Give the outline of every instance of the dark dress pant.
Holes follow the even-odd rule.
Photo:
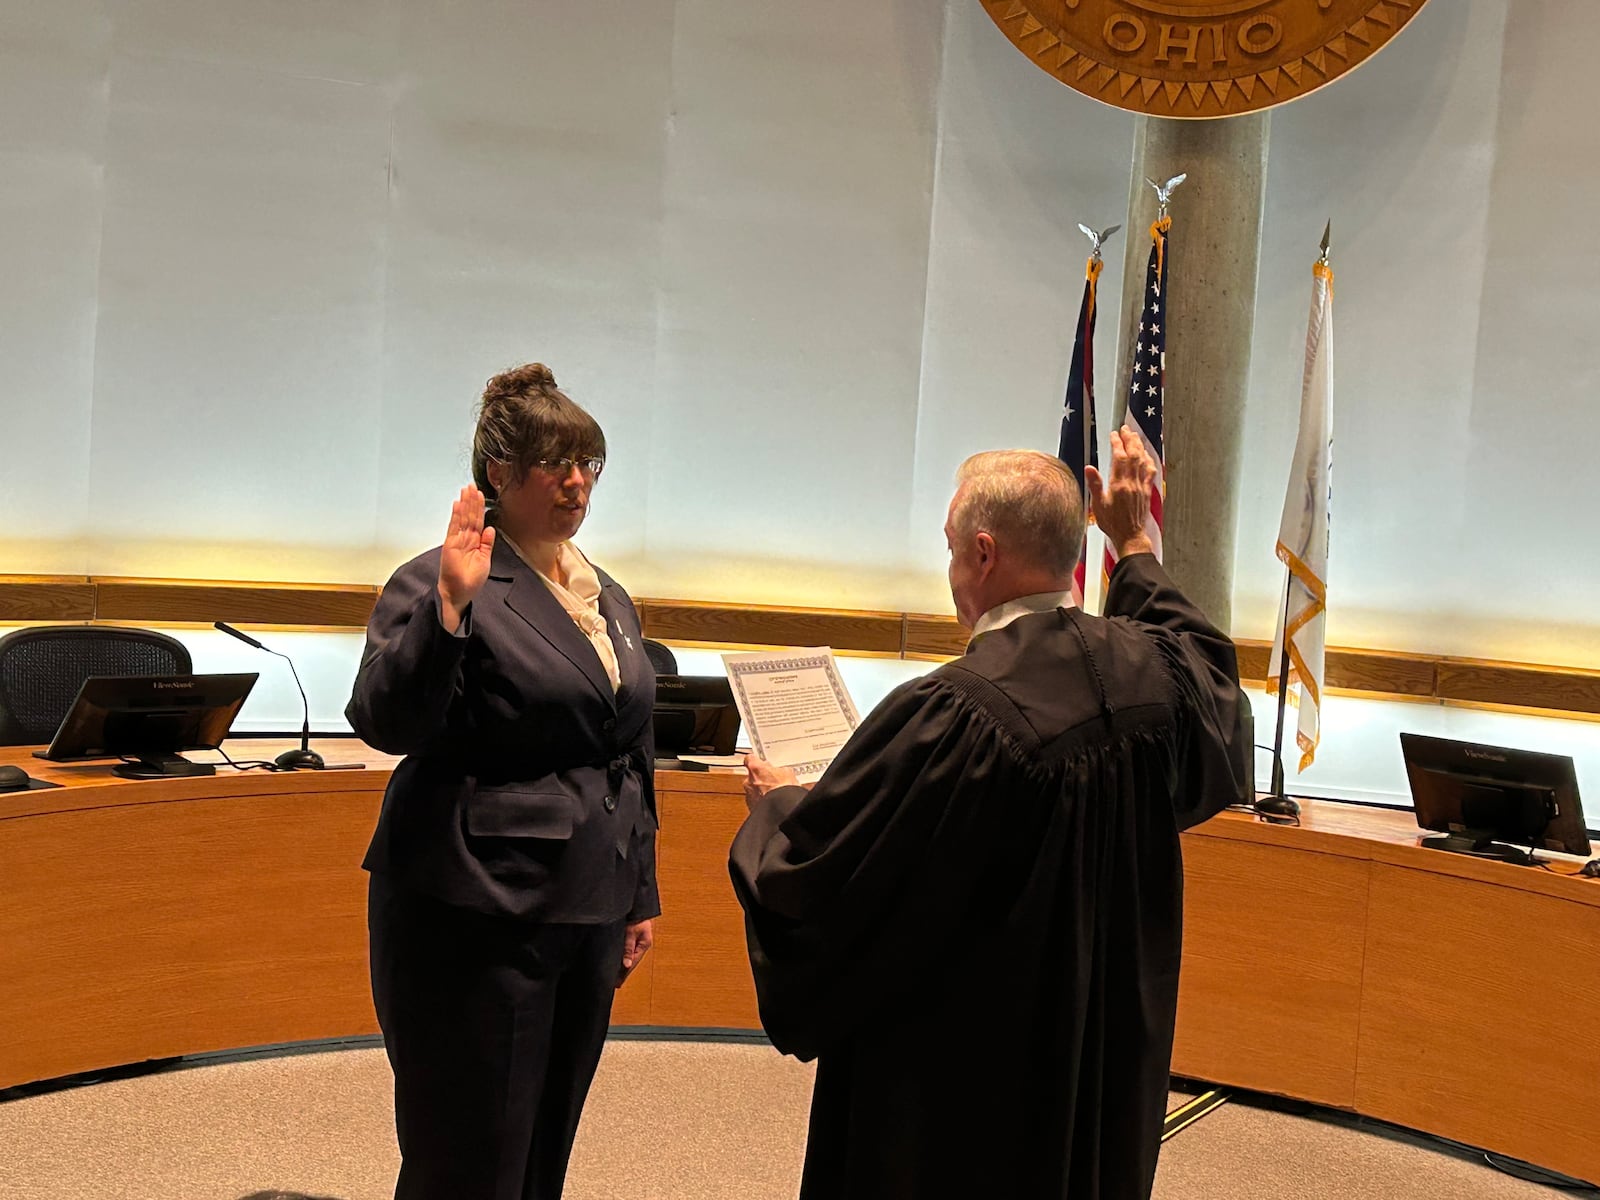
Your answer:
[[[375,873],[369,883],[369,932],[373,996],[394,1078],[397,1133],[402,1159],[395,1200],[558,1200],[579,1119],[605,1041],[625,932],[625,921],[597,925],[533,924],[459,908],[393,886]]]

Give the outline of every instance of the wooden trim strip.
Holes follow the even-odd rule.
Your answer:
[[[237,624],[364,628],[381,590],[373,585],[248,583],[238,582],[95,578],[95,619],[106,621],[134,621],[155,624],[209,623],[219,620]]]
[[[1600,671],[1465,659],[1448,659],[1440,661],[1437,694],[1441,700],[1494,704],[1510,704],[1537,709],[1594,714],[1600,714]]]
[[[275,583],[70,576],[0,575],[0,623],[65,623],[97,620],[159,625],[208,623],[219,619],[239,624],[358,630],[365,627],[380,589],[373,585]],[[663,599],[638,599],[645,634],[658,640],[733,645],[828,645],[841,652],[897,655],[906,658],[949,658],[963,653],[969,635],[953,617],[947,615],[743,605]],[[1600,717],[1600,670],[1350,648],[1328,649],[1326,687],[1369,694]],[[1249,639],[1238,641],[1241,676],[1248,682],[1265,682],[1271,643]]]
[[[93,585],[87,577],[57,576],[14,576],[0,576],[0,622],[63,623],[93,620],[95,598]]]
[[[1328,648],[1324,684],[1330,688],[1406,697],[1437,698],[1438,667],[1443,660],[1436,656],[1414,655],[1397,652],[1344,648]],[[1267,682],[1271,650],[1271,642],[1246,639],[1236,641],[1241,678],[1247,682],[1263,683]]]
[[[1241,679],[1246,682],[1260,683],[1267,679],[1270,663],[1271,643],[1248,640],[1236,640],[1237,661]]]
[[[731,605],[672,600],[643,599],[636,601],[645,635],[655,640],[785,646],[829,646],[838,651],[901,654],[903,642],[903,615],[898,613]]]
[[[906,614],[905,656],[909,657],[924,656],[957,657],[964,653],[971,633],[952,616],[921,614]]]

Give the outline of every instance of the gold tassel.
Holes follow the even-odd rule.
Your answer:
[[[1164,254],[1165,244],[1163,235],[1167,234],[1170,230],[1172,221],[1169,215],[1156,220],[1150,228],[1150,236],[1157,246],[1158,262],[1158,278],[1164,287],[1165,280],[1164,269]]]

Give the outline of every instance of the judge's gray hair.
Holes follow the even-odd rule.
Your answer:
[[[1002,450],[979,453],[967,459],[957,471],[958,498],[953,514],[953,529],[964,538],[986,530],[1001,549],[1011,552],[1032,565],[1066,577],[1077,566],[1086,524],[1080,485],[1068,467],[1059,458],[1032,450]]]

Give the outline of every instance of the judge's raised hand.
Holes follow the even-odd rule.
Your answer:
[[[449,526],[442,547],[438,586],[443,625],[453,634],[460,626],[466,610],[487,579],[495,537],[495,528],[485,525],[485,500],[478,488],[470,484],[461,489],[459,498],[453,503]]]
[[[744,789],[747,806],[752,807],[768,792],[777,787],[795,785],[799,782],[796,773],[790,768],[775,766],[751,752],[744,760],[747,773]]]
[[[1153,552],[1154,548],[1145,530],[1150,510],[1150,490],[1156,475],[1156,468],[1138,433],[1128,426],[1109,435],[1112,458],[1109,481],[1092,465],[1086,467],[1087,482],[1094,519],[1120,558],[1139,553]]]

